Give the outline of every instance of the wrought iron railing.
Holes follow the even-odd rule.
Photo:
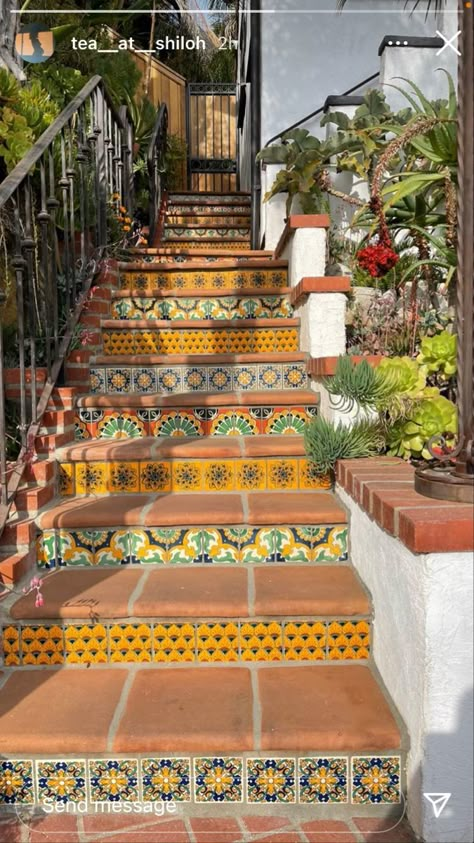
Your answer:
[[[166,104],[162,104],[158,110],[147,153],[147,164],[149,180],[149,226],[148,241],[149,245],[153,245],[160,214],[165,183],[166,169],[166,156],[168,121],[168,112]]]
[[[0,185],[0,222],[3,247],[0,255],[3,296],[8,288],[16,315],[8,349],[2,341],[4,325],[0,330],[0,533],[4,527],[10,507],[34,448],[42,417],[60,373],[93,278],[107,243],[108,231],[120,204],[132,212],[132,176],[133,132],[125,109],[118,114],[100,76],[94,76],[81,90]],[[7,367],[16,371],[19,406],[9,407],[5,395],[5,375]],[[39,367],[46,370],[45,382],[39,387],[37,377]]]

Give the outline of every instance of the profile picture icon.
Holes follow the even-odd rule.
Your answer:
[[[40,63],[45,61],[54,53],[54,39],[53,32],[40,23],[33,23],[22,26],[15,38],[15,48],[20,57],[26,62],[33,63]]]

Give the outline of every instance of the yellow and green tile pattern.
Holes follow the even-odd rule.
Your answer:
[[[370,652],[371,622],[363,618],[335,620],[319,619],[227,620],[222,618],[215,621],[163,621],[149,620],[126,622],[71,623],[60,621],[36,625],[9,624],[2,628],[3,660],[6,667],[73,665],[100,665],[108,663],[204,663],[354,660],[367,660]]]
[[[76,530],[60,529],[42,531],[37,542],[37,561],[40,568],[46,569],[76,566],[115,566],[133,564],[179,565],[184,564],[224,564],[311,563],[316,564],[339,563],[347,561],[347,525],[269,526],[265,527],[233,526],[223,527],[127,528]]]
[[[59,465],[60,494],[64,496],[93,494],[98,495],[146,492],[220,492],[266,490],[331,489],[331,476],[318,474],[313,463],[303,457],[290,458],[282,458],[191,460],[153,461],[64,462]]]
[[[293,310],[287,295],[235,296],[221,297],[174,297],[158,298],[138,296],[122,297],[113,300],[111,310],[111,318],[119,319],[182,320],[224,320],[266,318],[288,318],[293,316]]]

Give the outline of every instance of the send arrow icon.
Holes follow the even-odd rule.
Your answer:
[[[424,796],[432,805],[435,818],[439,818],[446,805],[451,797],[452,793],[423,793]]]

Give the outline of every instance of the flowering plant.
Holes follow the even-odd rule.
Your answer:
[[[399,259],[399,255],[391,248],[391,244],[386,240],[380,239],[376,244],[367,246],[357,252],[356,257],[359,266],[370,274],[373,278],[379,278],[384,276],[395,266]]]

